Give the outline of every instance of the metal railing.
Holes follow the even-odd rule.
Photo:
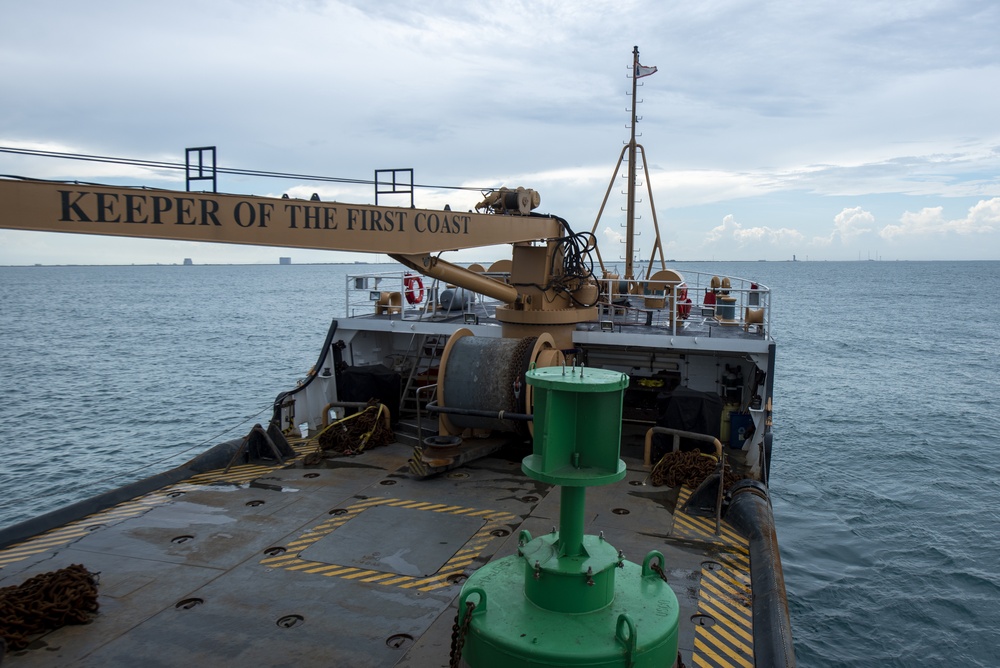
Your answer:
[[[599,280],[600,297],[597,303],[601,323],[645,325],[674,335],[683,330],[685,321],[710,322],[717,325],[739,327],[759,335],[771,334],[772,294],[768,286],[743,278],[686,270],[681,281],[608,278]],[[468,290],[446,285],[436,280],[406,271],[351,274],[347,276],[345,297],[348,317],[379,315],[402,320],[441,320],[463,316],[472,322],[491,317],[498,302]],[[503,281],[507,274],[486,274]],[[724,278],[728,280],[729,286],[720,285]]]
[[[401,271],[349,274],[346,279],[345,300],[348,317],[368,316],[374,314],[407,321],[431,320],[461,317],[466,315],[475,316],[474,320],[492,317],[493,310],[500,303],[467,289],[451,286],[434,279],[411,272]],[[502,280],[506,274],[484,274]]]
[[[711,319],[720,325],[739,326],[759,334],[771,331],[771,292],[768,286],[743,278],[693,272],[684,272],[682,281],[606,278],[600,280],[599,319],[611,328],[619,324],[638,324],[667,330],[673,335],[684,329],[684,322]],[[728,279],[729,286],[722,285],[724,279]],[[714,286],[713,278],[720,284]]]

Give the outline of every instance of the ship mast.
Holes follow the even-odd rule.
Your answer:
[[[636,45],[633,49],[633,59],[631,67],[632,88],[631,92],[632,98],[630,132],[630,140],[622,149],[591,232],[595,234],[615,183],[618,170],[623,161],[627,161],[627,180],[626,232],[624,241],[626,246],[624,274],[623,278],[631,281],[636,279],[633,266],[635,253],[636,187],[636,166],[639,153],[641,153],[654,232],[655,236],[645,278],[648,278],[658,254],[660,269],[665,269],[665,257],[663,251],[644,148],[636,142],[636,126],[641,117],[637,116],[636,108],[639,101],[637,97],[638,79],[656,72],[658,68],[642,66],[639,62],[639,50]],[[605,276],[618,276],[610,273],[598,248],[596,253]]]
[[[626,223],[626,245],[624,279],[635,279],[633,271],[634,243],[635,201],[636,130],[637,118],[637,83],[639,76],[639,53],[638,46],[634,46],[633,52],[631,121],[630,128],[630,140],[627,148],[628,152],[628,177]]]

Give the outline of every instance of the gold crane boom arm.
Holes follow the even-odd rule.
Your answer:
[[[551,217],[505,215],[352,204],[263,197],[23,180],[0,179],[0,228],[285,247],[409,255],[556,238],[563,232],[557,219]]]

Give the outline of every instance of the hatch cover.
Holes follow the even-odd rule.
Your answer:
[[[367,497],[331,512],[332,517],[310,528],[274,552],[266,551],[260,565],[306,574],[339,578],[356,582],[429,592],[459,584],[472,564],[482,557],[489,544],[510,534],[518,517],[508,512],[397,498]]]
[[[442,513],[426,512],[418,509],[380,505],[366,510],[303,550],[300,557],[311,562],[352,566],[390,573],[420,577],[434,574],[487,523],[484,518]]]

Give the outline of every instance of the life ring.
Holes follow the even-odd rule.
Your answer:
[[[686,286],[678,286],[677,291],[678,295],[677,299],[678,303],[677,308],[679,319],[686,319],[690,314],[692,301],[688,297],[688,290]]]
[[[419,276],[410,275],[406,275],[403,280],[404,286],[404,292],[407,303],[412,305],[422,303],[424,296],[424,288],[422,280]]]

